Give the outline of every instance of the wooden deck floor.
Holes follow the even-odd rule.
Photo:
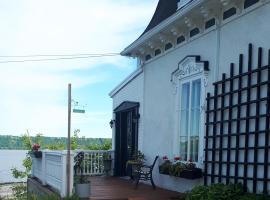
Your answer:
[[[178,199],[182,194],[175,192],[158,188],[154,191],[151,186],[142,183],[141,182],[136,190],[133,181],[112,177],[91,177],[91,194],[90,199],[93,200],[170,200],[174,199],[174,200]]]

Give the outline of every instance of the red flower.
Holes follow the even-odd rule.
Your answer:
[[[163,156],[162,160],[163,159],[164,160],[168,160],[168,157],[167,156]]]
[[[181,160],[181,157],[177,156],[173,158],[175,159],[173,160],[177,161]]]
[[[39,150],[40,146],[39,144],[33,144],[32,146],[32,150],[37,151]]]

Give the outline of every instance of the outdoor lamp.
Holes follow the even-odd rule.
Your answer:
[[[111,120],[109,123],[111,128],[113,128],[113,126],[115,122],[115,120]]]

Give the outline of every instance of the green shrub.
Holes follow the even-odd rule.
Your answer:
[[[246,193],[244,192],[244,188],[242,184],[231,184],[227,185],[220,183],[218,184],[214,184],[210,186],[199,186],[195,187],[192,191],[187,194],[185,200],[269,200],[269,197],[261,195],[252,194]]]

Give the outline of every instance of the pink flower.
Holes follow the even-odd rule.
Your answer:
[[[39,150],[40,146],[39,144],[33,144],[32,146],[32,150],[37,151]]]
[[[181,157],[179,156],[177,156],[173,158],[175,159],[173,160],[177,161],[181,160]]]
[[[168,160],[168,157],[167,156],[163,156],[162,160],[163,159],[164,160]]]

